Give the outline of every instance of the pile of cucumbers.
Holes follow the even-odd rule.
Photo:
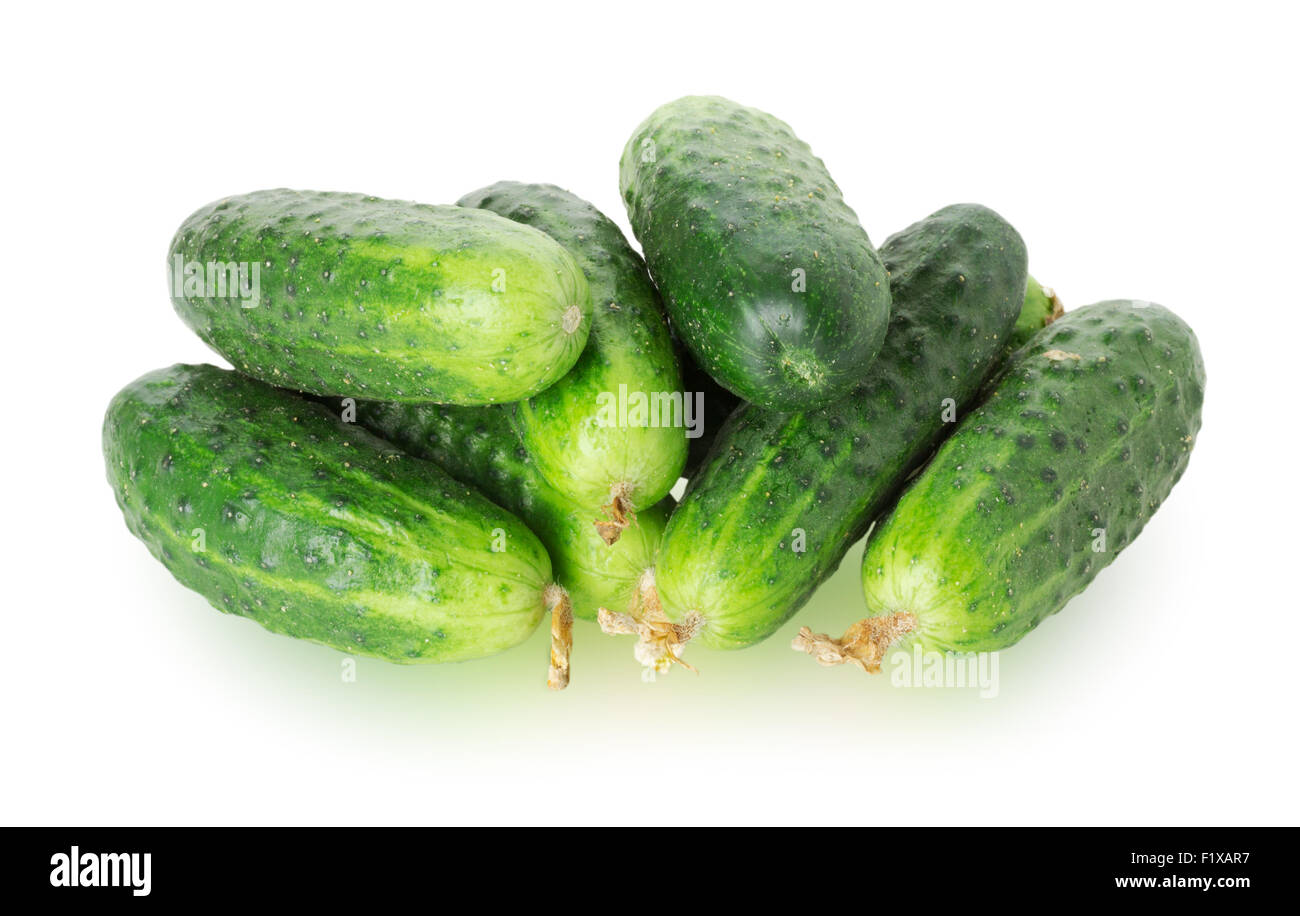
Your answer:
[[[635,655],[654,675],[682,661],[687,644],[740,649],[770,636],[801,608],[858,539],[870,531],[861,567],[866,616],[838,639],[803,627],[793,644],[819,661],[876,671],[891,648],[912,643],[955,654],[1006,649],[1075,596],[1135,538],[1185,470],[1200,424],[1205,372],[1194,332],[1173,313],[1148,301],[1112,300],[1068,311],[1029,275],[1025,241],[998,213],[973,203],[948,206],[874,246],[822,163],[782,120],[718,97],[687,97],[661,107],[634,131],[621,157],[620,187],[644,260],[607,215],[555,186],[501,182],[440,207],[343,193],[273,190],[226,198],[194,212],[176,232],[168,256],[173,304],[183,320],[234,368],[182,364],[143,375],[112,398],[102,429],[108,477],[128,527],[177,578],[223,611],[251,618],[270,630],[397,663],[481,658],[521,643],[550,615],[550,687],[567,685],[574,615],[637,637]],[[689,480],[680,504],[669,494],[683,475]]]

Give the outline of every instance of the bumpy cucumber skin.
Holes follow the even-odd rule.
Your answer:
[[[619,611],[627,610],[641,576],[653,563],[672,504],[671,496],[639,513],[637,525],[624,532],[614,545],[606,545],[593,526],[594,511],[568,500],[547,483],[512,429],[504,407],[470,408],[361,401],[357,405],[357,421],[411,454],[433,462],[458,479],[475,484],[484,494],[523,519],[544,542],[552,559],[555,579],[568,590],[575,617],[594,619],[600,606]]]
[[[850,396],[827,408],[781,414],[745,404],[730,417],[703,468],[691,482],[665,533],[656,578],[665,613],[676,622],[701,614],[704,626],[696,640],[715,648],[742,648],[768,637],[799,609],[895,495],[909,472],[926,457],[950,424],[943,423],[944,398],[962,406],[972,398],[1000,355],[1023,302],[1027,259],[1021,236],[994,212],[978,205],[953,205],[891,237],[880,250],[891,275],[894,307],[889,335],[865,382]],[[794,552],[795,529],[803,529],[804,552]]]
[[[1052,322],[1055,309],[1055,301],[1031,275],[1028,280],[1025,298],[1019,318],[1009,340],[1009,348],[1013,350],[1023,346],[1039,331]]]
[[[515,401],[545,389],[566,374],[581,354],[589,332],[591,306],[586,281],[572,256],[545,234],[480,210],[385,200],[363,195],[278,189],[227,198],[195,211],[182,225],[172,241],[168,262],[174,306],[187,325],[242,372],[270,383],[320,395],[362,395],[389,400],[478,404]],[[261,302],[247,309],[235,298],[176,294],[175,256],[186,262],[259,264]]]
[[[1178,316],[1156,304],[1110,300],[1066,313],[1010,359],[987,400],[965,418],[870,539],[863,559],[862,576],[867,605],[874,616],[904,610],[919,619],[914,638],[927,648],[961,652],[992,651],[1010,647],[1079,592],[1137,536],[1184,472],[1199,428],[1206,372],[1194,333]],[[1105,531],[1105,549],[1095,553],[1099,528]]]
[[[742,399],[773,409],[803,409],[824,405],[846,394],[861,379],[880,348],[888,324],[890,301],[888,277],[869,239],[824,166],[786,124],[766,113],[717,97],[686,97],[661,107],[635,130],[621,158],[620,186],[633,227],[675,327],[701,366]],[[795,270],[804,270],[806,290],[796,292]]]
[[[543,591],[552,574],[545,548],[520,520],[432,466],[404,454],[354,426],[341,425],[324,407],[233,372],[206,365],[178,365],[145,375],[122,390],[109,404],[102,435],[109,480],[129,528],[181,583],[206,597],[218,610],[251,618],[271,631],[317,642],[347,652],[403,663],[455,661],[489,655],[524,641],[544,614]],[[494,529],[505,531],[508,551],[493,553]],[[194,552],[195,529],[204,529],[205,550]]]
[[[687,444],[682,427],[620,426],[599,423],[600,395],[617,397],[622,384],[631,392],[681,392],[682,379],[660,301],[640,256],[631,248],[618,226],[588,202],[554,185],[499,182],[461,197],[460,206],[484,209],[547,233],[571,253],[586,277],[593,301],[592,329],[586,348],[571,371],[552,387],[516,405],[512,416],[515,428],[539,470],[555,488],[579,503],[596,507],[610,500],[616,487],[638,504],[649,506],[665,497],[679,478],[686,459]]]

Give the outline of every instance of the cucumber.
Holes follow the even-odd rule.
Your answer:
[[[793,410],[821,406],[845,395],[860,380],[881,346],[888,322],[890,303],[888,277],[871,242],[824,166],[785,123],[765,113],[719,97],[687,97],[662,106],[635,130],[621,157],[620,185],[631,223],[676,329],[702,367],[739,397],[767,408]]]
[[[396,401],[431,401],[470,404],[514,401],[538,393],[560,379],[578,359],[589,333],[591,305],[585,278],[572,256],[546,234],[479,210],[384,200],[361,195],[280,189],[227,198],[198,210],[183,223],[172,241],[169,258],[173,304],[184,321],[241,372],[270,383],[320,395],[362,395]],[[242,266],[243,289],[225,272]]]
[[[727,419],[742,403],[736,395],[721,386],[706,372],[698,366],[685,348],[679,345],[678,352],[682,367],[685,390],[689,396],[696,396],[703,407],[698,416],[699,435],[689,439],[686,464],[682,471],[682,476],[690,479],[697,473]]]
[[[1185,471],[1199,428],[1206,374],[1196,337],[1184,322],[1163,306],[1119,299],[1081,308],[1055,321],[1012,357],[986,401],[965,418],[868,542],[861,568],[869,618],[853,626],[842,641],[804,634],[805,649],[827,665],[845,661],[875,671],[891,644],[914,641],[929,649],[953,652],[985,652],[1008,648],[1082,590],[1133,541]]]
[[[578,504],[604,507],[609,517],[599,523],[601,532],[612,542],[635,518],[636,505],[651,506],[667,495],[680,476],[686,459],[685,409],[681,374],[658,296],[640,256],[631,248],[617,225],[589,203],[553,185],[500,182],[465,195],[458,205],[484,209],[545,232],[571,253],[586,276],[593,300],[592,330],[585,349],[572,370],[552,387],[517,404],[512,415],[514,426],[537,469],[552,486]],[[676,410],[651,416],[617,409],[622,391],[630,399],[669,395]]]
[[[471,408],[360,401],[356,406],[357,422],[414,455],[434,462],[460,481],[473,482],[484,494],[523,519],[542,540],[552,558],[555,578],[568,590],[576,617],[595,618],[599,607],[628,608],[639,580],[654,560],[672,502],[671,497],[641,512],[638,525],[609,547],[592,525],[592,511],[567,499],[547,483],[512,429],[504,407]]]
[[[224,612],[248,617],[271,631],[323,644],[341,651],[404,663],[457,661],[485,656],[518,644],[532,633],[548,605],[559,601],[546,549],[521,520],[430,464],[405,455],[361,429],[339,423],[324,407],[231,371],[208,365],[177,365],[142,376],[115,396],[104,419],[103,441],[108,477],[129,529],[177,579]]]
[[[1028,281],[1024,305],[1009,340],[1009,349],[1014,350],[1024,345],[1039,331],[1060,317],[1064,314],[1063,304],[1052,289],[1044,287],[1030,275]]]
[[[1026,281],[1026,250],[1017,232],[994,212],[974,204],[947,207],[890,238],[880,250],[890,271],[894,307],[890,331],[880,355],[855,393],[829,407],[800,412],[774,412],[746,404],[729,417],[702,470],[693,478],[664,535],[656,576],[663,619],[611,620],[607,629],[641,635],[636,654],[662,672],[677,660],[682,646],[692,638],[711,648],[741,648],[767,637],[802,606],[942,435],[955,408],[970,400],[1000,355],[1022,305]]]

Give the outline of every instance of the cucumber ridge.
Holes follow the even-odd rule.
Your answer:
[[[342,651],[400,662],[452,661],[492,654],[524,640],[543,614],[542,591],[552,572],[545,550],[523,523],[441,472],[406,456],[362,430],[339,423],[322,407],[233,372],[206,365],[179,365],[145,375],[117,393],[105,416],[103,439],[108,477],[129,528],[182,584],[200,593],[219,610],[251,618],[269,630],[328,645]],[[507,555],[491,553],[491,531],[499,526],[517,549]],[[199,530],[203,550],[191,550]]]
[[[950,426],[943,419],[945,397],[958,406],[969,403],[999,359],[1024,300],[1027,257],[1022,239],[1008,223],[988,208],[965,203],[945,208],[890,238],[881,249],[893,289],[894,312],[882,353],[854,394],[828,407],[798,412],[778,412],[744,404],[731,415],[667,525],[657,567],[658,596],[667,622],[682,625],[695,620],[693,638],[709,648],[743,648],[769,636],[801,607],[894,496],[904,480]],[[796,529],[802,532],[804,551],[795,550]]]
[[[266,382],[317,395],[362,394],[392,400],[487,403],[514,401],[547,388],[566,373],[583,350],[590,327],[590,295],[583,274],[567,251],[543,233],[484,211],[388,200],[357,194],[276,189],[229,197],[200,208],[183,222],[172,240],[168,258],[173,306],[188,326],[240,371]],[[243,264],[257,281],[257,300],[248,306],[201,282],[191,288],[189,268]]]
[[[593,302],[592,327],[584,350],[571,370],[553,386],[515,405],[510,414],[513,426],[547,483],[577,503],[604,508],[609,516],[599,527],[610,544],[635,520],[636,505],[652,505],[665,498],[680,476],[686,461],[687,442],[682,428],[608,424],[601,422],[601,400],[620,393],[620,385],[632,392],[683,392],[682,376],[659,297],[641,257],[631,247],[616,224],[588,202],[556,186],[503,181],[464,195],[457,205],[483,209],[546,233],[571,253],[585,275]]]

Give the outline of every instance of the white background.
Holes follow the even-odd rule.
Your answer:
[[[639,3],[399,6],[371,3],[222,4],[207,12],[116,5],[10,8],[4,59],[4,256],[3,639],[0,643],[0,821],[14,823],[765,822],[1181,823],[1296,822],[1298,604],[1296,592],[1297,186],[1295,13],[1282,5],[1089,3],[1053,13],[1046,6],[786,4]],[[905,690],[846,668],[823,670],[787,648],[799,622],[835,631],[861,614],[856,546],[837,576],[795,620],[767,643],[739,653],[690,652],[701,672],[641,683],[629,643],[579,625],[571,689],[555,696],[544,689],[545,636],[490,660],[417,670],[361,660],[356,684],[341,682],[340,655],[220,614],[175,582],[126,531],[105,481],[99,441],[102,412],[115,391],[141,373],[179,361],[218,361],[172,313],[164,278],[165,249],[180,220],[211,199],[271,186],[331,189],[442,203],[499,178],[556,182],[586,197],[627,226],[617,191],[617,160],[629,132],[658,104],[688,93],[720,93],[786,118],[824,159],[875,241],[952,201],[978,201],[1001,211],[1028,240],[1032,271],[1073,306],[1116,296],[1166,303],[1198,330],[1209,372],[1203,431],[1185,478],[1140,539],[1079,598],[1002,657],[998,698],[957,690]]]

